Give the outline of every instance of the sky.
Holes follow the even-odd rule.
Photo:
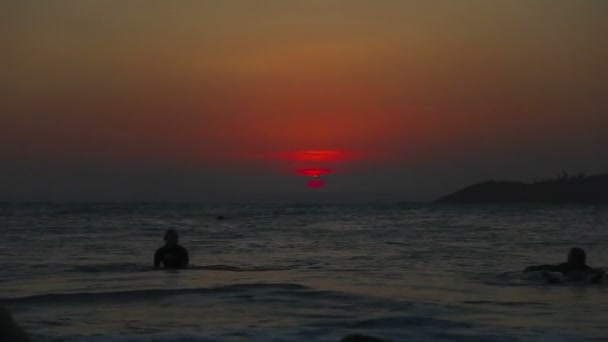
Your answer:
[[[529,181],[551,177],[561,172],[608,173],[608,2],[601,0],[411,0],[129,0],[0,0],[0,40],[4,49],[0,57],[0,200],[14,201],[358,201],[428,201],[475,182],[494,179]]]

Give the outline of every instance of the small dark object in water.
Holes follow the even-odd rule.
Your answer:
[[[353,334],[347,336],[343,338],[340,342],[384,342],[384,340],[378,338],[357,334]]]
[[[224,220],[224,216],[223,215],[219,215],[215,218],[218,220]]]

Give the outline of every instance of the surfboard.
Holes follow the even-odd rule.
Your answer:
[[[605,274],[605,271],[601,269],[593,269],[595,270],[586,271],[582,274],[578,273],[574,275],[567,276],[560,272],[542,272],[543,277],[550,283],[561,283],[584,284],[594,284],[602,282]]]

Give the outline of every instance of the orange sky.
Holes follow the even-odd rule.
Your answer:
[[[214,183],[236,184],[233,179],[216,176],[225,173],[254,182],[281,168],[278,161],[252,160],[235,156],[302,150],[350,150],[383,157],[358,164],[366,169],[367,184],[356,191],[373,193],[396,191],[413,198],[429,198],[479,178],[496,177],[524,179],[549,176],[561,170],[599,172],[608,170],[608,161],[603,150],[608,126],[608,6],[604,0],[483,1],[315,0],[149,1],[78,0],[26,1],[0,3],[0,37],[7,48],[0,64],[0,160],[10,166],[3,179],[26,172],[35,164],[41,174],[48,168],[60,184],[71,185],[63,171],[68,169],[82,176],[82,184],[96,183],[101,176],[74,170],[89,165],[105,165],[113,174],[145,173],[159,165],[177,170],[214,170]],[[33,187],[43,182],[36,173],[11,190],[18,197],[38,196]],[[62,198],[61,188],[39,194],[51,198]],[[263,187],[246,189],[263,194],[273,182],[269,178]],[[212,176],[193,177],[190,181],[202,185]],[[369,174],[381,175],[385,182],[370,182]],[[352,190],[346,185],[335,188],[336,193]],[[357,183],[357,173],[351,173],[349,181]],[[428,174],[442,181],[426,181]]]

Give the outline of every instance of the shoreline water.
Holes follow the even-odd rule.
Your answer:
[[[0,215],[6,228],[0,239],[0,305],[6,305],[21,326],[37,341],[171,341],[337,341],[353,333],[395,341],[409,340],[440,341],[468,340],[491,341],[556,341],[589,340],[607,335],[601,317],[608,308],[608,286],[547,285],[538,279],[525,279],[520,275],[525,265],[561,262],[571,245],[586,248],[591,266],[608,267],[608,251],[603,247],[608,239],[608,211],[596,206],[512,206],[505,208],[486,206],[297,206],[131,206],[117,210],[82,210],[80,206],[12,207],[9,215]],[[175,272],[152,271],[152,253],[160,244],[166,228],[178,228],[184,246],[189,248],[194,269]],[[214,220],[220,208],[227,220]]]

